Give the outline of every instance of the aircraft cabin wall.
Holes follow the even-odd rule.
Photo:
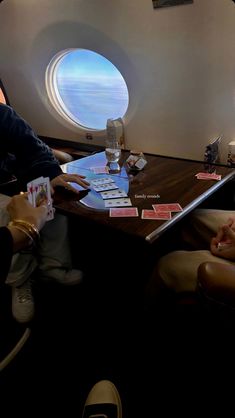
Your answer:
[[[48,98],[45,86],[45,71],[52,57],[60,51],[70,48],[82,48],[94,51],[104,56],[116,66],[126,81],[129,93],[129,107],[124,118],[126,143],[127,148],[165,155],[196,159],[202,159],[205,145],[216,136],[223,134],[223,152],[225,160],[227,153],[227,143],[235,139],[235,3],[231,0],[194,0],[193,4],[153,9],[152,0],[29,0],[4,0],[0,5],[0,49],[1,53],[0,74],[12,105],[32,126],[38,134],[51,137],[73,140],[84,143],[104,144],[105,131],[93,132],[93,140],[86,139],[86,130],[72,126],[56,112]]]

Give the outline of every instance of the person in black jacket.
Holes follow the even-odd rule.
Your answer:
[[[54,219],[46,224],[43,229],[36,253],[29,250],[17,253],[13,257],[6,283],[12,286],[12,308],[13,316],[20,322],[28,322],[34,315],[34,302],[31,290],[30,278],[37,269],[39,276],[53,279],[60,283],[71,285],[79,283],[82,277],[82,271],[72,269],[72,264],[68,238],[67,217],[55,213]],[[57,186],[61,186],[73,191],[79,193],[69,182],[77,183],[86,189],[89,184],[84,177],[77,174],[64,174],[49,147],[39,139],[27,122],[10,107],[0,103],[0,179],[13,175],[17,178],[18,192],[26,189],[28,182],[42,176],[50,178],[52,190]],[[0,195],[0,227],[5,225],[10,221],[6,206],[9,200],[9,196]]]
[[[21,117],[9,106],[0,103],[0,177],[9,174],[14,174],[18,180],[19,190],[26,190],[26,186],[28,182],[42,176],[50,178],[52,187],[63,186],[77,193],[79,192],[67,182],[74,182],[86,188],[90,184],[84,180],[84,176],[63,174],[59,164],[49,147],[39,139],[27,122]]]

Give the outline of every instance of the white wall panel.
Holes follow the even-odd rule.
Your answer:
[[[224,137],[223,157],[227,155],[227,143],[235,139],[235,5],[232,0],[194,0],[194,4],[158,9],[153,9],[151,0],[43,0],[5,0],[0,6],[0,74],[5,84],[13,107],[26,118],[39,134],[85,142],[84,132],[75,129],[59,118],[48,101],[44,83],[44,74],[46,67],[52,56],[60,50],[72,47],[79,47],[91,49],[103,55],[114,63],[126,79],[130,94],[130,106],[125,119],[126,144],[128,148],[136,148],[149,152],[198,159],[202,158],[205,145],[210,139],[222,133]],[[93,139],[94,143],[103,143],[103,135],[98,135]]]

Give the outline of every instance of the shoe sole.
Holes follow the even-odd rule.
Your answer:
[[[0,363],[0,371],[2,371],[16,356],[23,347],[30,336],[31,330],[30,328],[26,328],[26,329],[24,332],[24,333],[18,342],[15,346]]]

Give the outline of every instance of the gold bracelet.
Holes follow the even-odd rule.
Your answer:
[[[35,246],[35,243],[32,237],[23,227],[15,225],[10,225],[10,224],[9,222],[8,226],[12,227],[22,232],[30,239],[31,243],[28,245],[30,246],[34,244]]]
[[[36,227],[35,225],[23,220],[19,219],[13,219],[9,224],[9,226],[19,226],[25,230],[30,236],[35,244],[39,241],[40,237],[40,235],[39,231]]]

